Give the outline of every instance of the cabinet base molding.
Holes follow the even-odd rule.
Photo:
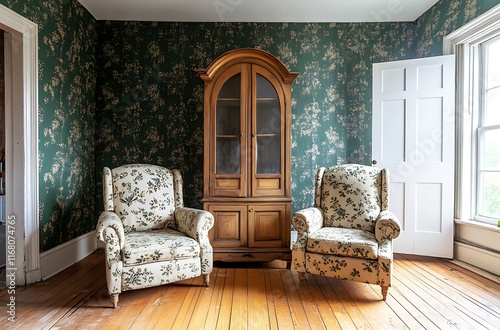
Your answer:
[[[213,257],[214,261],[233,262],[268,262],[276,260],[281,260],[287,262],[287,268],[290,269],[291,259],[291,250],[279,252],[263,252],[260,250],[253,250],[249,249],[244,251],[224,250],[219,250],[221,251],[214,250]]]

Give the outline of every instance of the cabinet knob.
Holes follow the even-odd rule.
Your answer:
[[[243,138],[244,134],[243,133],[240,134]]]
[[[372,160],[372,164],[375,165],[377,164],[377,160]]]
[[[249,212],[253,212],[253,209],[249,209]]]

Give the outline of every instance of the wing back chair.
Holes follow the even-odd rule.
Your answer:
[[[117,307],[119,293],[123,291],[160,285],[203,275],[204,285],[209,286],[209,278],[213,265],[212,248],[209,242],[208,233],[214,223],[213,215],[206,211],[183,207],[182,179],[178,170],[170,170],[156,165],[132,164],[111,169],[105,167],[103,171],[103,188],[104,210],[99,217],[97,225],[97,238],[105,243],[105,259],[107,287],[114,307]]]
[[[397,217],[388,210],[388,170],[373,167],[353,164],[349,164],[326,168],[322,167],[317,170],[315,181],[314,207],[306,208],[295,213],[292,222],[297,231],[297,240],[292,249],[292,261],[302,283],[305,283],[305,273],[381,285],[382,297],[385,302],[391,279],[393,261],[392,240],[399,236],[400,226]]]

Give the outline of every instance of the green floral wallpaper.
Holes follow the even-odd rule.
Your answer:
[[[443,40],[446,35],[452,32],[500,3],[500,0],[441,0],[416,21],[416,37],[415,48],[417,57],[437,56],[443,54]]]
[[[96,103],[96,53],[97,41],[96,20],[75,0],[20,1],[8,0],[0,3],[38,24],[39,44],[38,58],[39,62],[39,160],[40,248],[42,252],[50,249],[95,229],[95,192],[96,172],[94,137]]]
[[[200,208],[203,180],[203,83],[194,70],[206,66],[218,56],[229,50],[242,47],[254,47],[263,49],[277,56],[289,69],[301,73],[293,84],[292,99],[292,190],[294,211],[312,202],[314,170],[321,165],[331,165],[348,161],[369,162],[370,144],[370,110],[371,62],[412,57],[413,23],[387,24],[317,24],[199,23],[105,22],[98,22],[99,45],[98,54],[99,81],[98,96],[98,124],[102,126],[102,142],[98,148],[98,168],[133,162],[145,162],[179,168],[185,178],[186,204]]]
[[[193,70],[206,66],[218,56],[231,49],[242,47],[258,47],[279,57],[291,70],[301,73],[293,84],[292,125],[292,191],[294,211],[312,204],[314,170],[319,166],[350,162],[369,164],[371,151],[371,63],[442,54],[442,37],[498,4],[500,0],[442,0],[414,23],[268,23],[173,23],[97,21],[75,0],[0,0],[2,4],[39,24],[39,52],[40,250],[45,251],[95,229],[96,215],[102,210],[100,174],[103,166],[115,166],[131,162],[144,162],[179,168],[184,175],[187,205],[197,207],[202,194],[203,128],[203,83]]]

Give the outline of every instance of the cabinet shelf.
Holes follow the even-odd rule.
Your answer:
[[[256,136],[259,137],[276,137],[281,135],[278,133],[257,133]]]

